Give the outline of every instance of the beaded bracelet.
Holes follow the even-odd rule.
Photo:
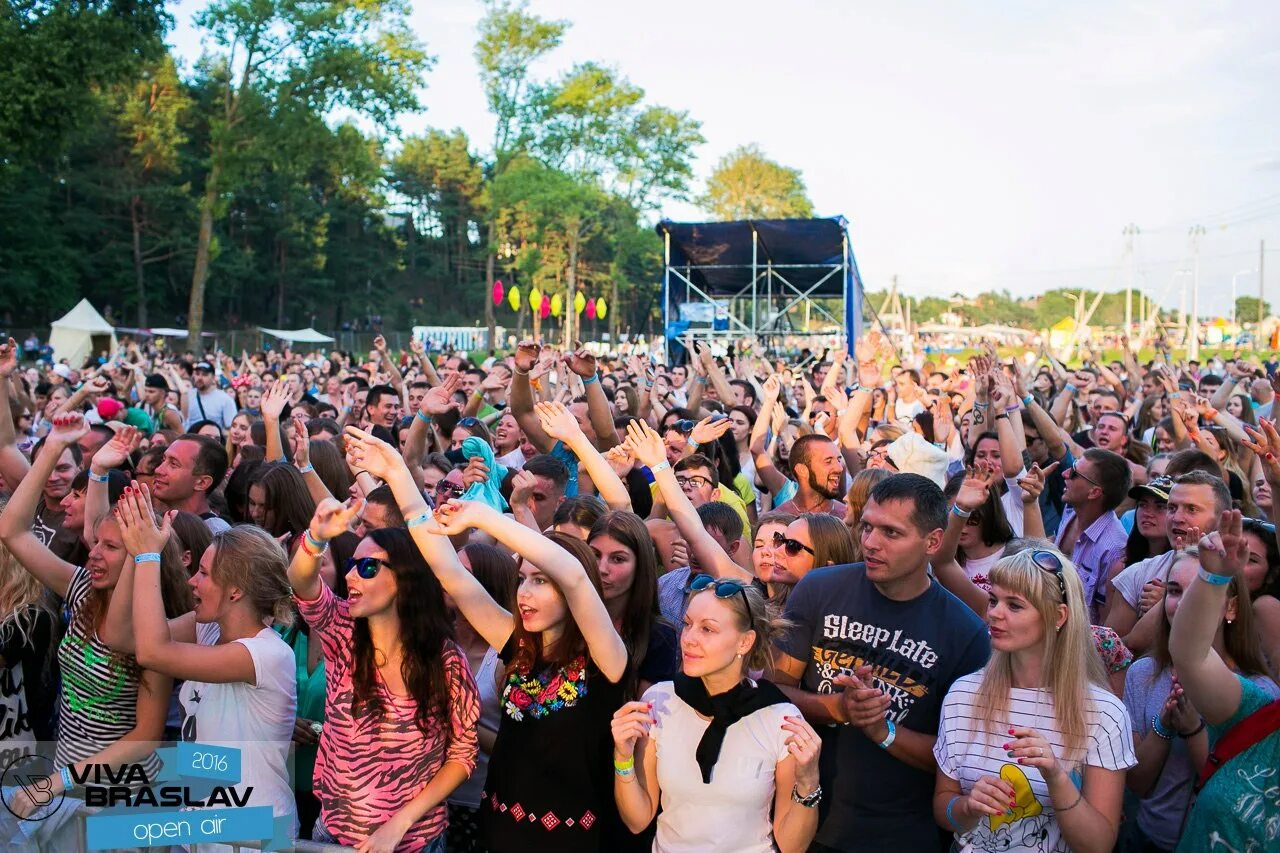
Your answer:
[[[1164,728],[1160,721],[1159,714],[1152,716],[1151,722],[1152,732],[1162,739],[1167,740],[1172,740],[1175,734]]]
[[[1198,577],[1203,581],[1209,584],[1217,586],[1221,586],[1229,584],[1234,577],[1230,575],[1222,575],[1209,572],[1201,566],[1198,570]]]
[[[301,546],[306,553],[314,558],[318,558],[323,555],[328,546],[328,542],[315,539],[308,529],[304,533],[304,537],[302,541]]]

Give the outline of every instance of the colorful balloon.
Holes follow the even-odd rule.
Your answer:
[[[503,300],[504,292],[504,288],[503,283],[499,280],[494,282],[492,293],[493,301],[495,305],[500,305]]]
[[[587,300],[585,312],[589,319],[596,319],[596,309],[594,300]]]
[[[551,299],[551,312],[552,316],[559,317],[563,307],[563,295],[560,293],[555,293]]]
[[[540,310],[543,299],[543,295],[539,289],[535,287],[530,292],[528,296],[528,301],[532,310],[536,311]]]
[[[596,317],[603,320],[607,315],[607,305],[604,297],[599,297],[596,301]]]
[[[586,300],[582,292],[578,292],[575,296],[574,301],[574,307],[575,313],[580,314],[584,311]]]
[[[541,301],[540,314],[541,318],[545,319],[549,317],[551,312],[551,300],[545,298]]]
[[[520,294],[518,286],[512,286],[508,295],[508,301],[513,311],[519,311],[520,307]]]

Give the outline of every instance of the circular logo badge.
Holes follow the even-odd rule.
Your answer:
[[[16,757],[5,767],[0,779],[0,798],[8,811],[21,820],[42,820],[54,814],[66,796],[65,792],[54,793],[53,782],[59,772],[51,758],[37,754],[30,754]],[[41,813],[40,817],[31,817],[36,813]]]

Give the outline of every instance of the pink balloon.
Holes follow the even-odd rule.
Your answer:
[[[587,300],[585,310],[585,312],[590,319],[595,319],[596,315],[595,300]]]
[[[551,313],[551,299],[544,298],[541,303],[540,312],[541,317],[545,319],[549,317]]]
[[[493,290],[493,300],[495,305],[499,305],[503,301],[504,293],[504,288],[503,284],[500,280],[494,281]]]

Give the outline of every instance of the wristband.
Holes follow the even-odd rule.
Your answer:
[[[309,555],[315,558],[322,556],[328,546],[328,542],[319,540],[312,536],[308,528],[304,533],[304,537],[301,544],[302,549]]]
[[[423,422],[428,425],[432,424],[432,417],[429,415],[425,415],[422,411],[418,411],[415,415],[415,417]]]
[[[146,562],[154,562],[159,563],[161,560],[161,555],[156,552],[147,552],[136,555],[134,558],[135,565],[139,565]]]
[[[1151,723],[1152,731],[1159,737],[1167,741],[1173,739],[1174,733],[1164,728],[1160,721],[1158,714],[1152,716]]]
[[[963,833],[963,830],[955,819],[952,811],[956,802],[961,799],[961,795],[954,795],[949,801],[946,808],[946,816],[949,823],[954,829],[957,834]]]
[[[110,480],[109,475],[103,475],[99,476],[90,470],[88,474],[88,479],[93,482],[102,483],[106,483]]]
[[[1206,720],[1202,717],[1198,726],[1193,731],[1186,733],[1178,732],[1178,737],[1185,739],[1191,738],[1197,735],[1206,728]]]
[[[975,401],[974,406],[975,409],[982,409],[984,410],[989,408],[989,403],[985,402]]]
[[[622,770],[615,767],[614,772],[615,776],[625,779],[628,779],[634,776],[634,768],[630,769]]]
[[[1019,406],[1015,405],[1006,407],[1005,412],[1007,414],[1011,414],[1015,412],[1019,411]]]
[[[583,385],[585,386],[599,382],[599,373],[597,372],[591,376],[583,379]]]
[[[957,505],[953,505],[951,509],[951,513],[963,519],[967,519],[971,517],[973,513],[972,511],[967,511],[961,508]]]
[[[307,463],[306,465],[298,467],[299,474],[303,474],[312,473],[315,471],[314,467],[311,463]]]
[[[1073,394],[1077,391],[1077,387],[1071,383],[1066,383],[1063,388],[1063,393],[1073,393]]]
[[[889,749],[896,737],[896,725],[891,719],[887,721],[888,732],[884,739],[877,744],[883,751]]]
[[[72,791],[74,787],[74,781],[71,775],[69,767],[64,767],[59,770],[59,776],[63,785],[64,793],[68,793]]]
[[[1168,395],[1171,399],[1179,399],[1182,395],[1178,392],[1174,392]]]
[[[530,371],[527,370],[523,371],[517,367],[513,366],[514,372],[518,375],[524,376],[528,376]]]
[[[635,761],[633,756],[621,761],[615,758],[613,763],[616,771],[628,771],[634,769]]]
[[[1022,398],[1023,406],[1029,407],[1033,404],[1034,400],[1032,395],[1029,394]]]
[[[700,445],[700,443],[691,437],[687,441],[687,445],[691,452],[696,452]]]
[[[433,518],[433,512],[428,508],[417,515],[406,519],[406,529],[412,529],[425,523]]]
[[[997,420],[1002,419],[1009,419],[1009,412],[1003,412],[997,415],[993,418]]]
[[[664,470],[670,469],[671,466],[669,461],[665,460],[664,461],[654,466],[650,467],[650,473],[655,474]]]
[[[1223,586],[1229,584],[1234,577],[1231,575],[1222,575],[1209,572],[1201,566],[1198,570],[1198,577],[1203,581],[1209,584],[1217,586]]]
[[[696,377],[697,384],[706,385],[708,382],[707,376],[700,375]]]

